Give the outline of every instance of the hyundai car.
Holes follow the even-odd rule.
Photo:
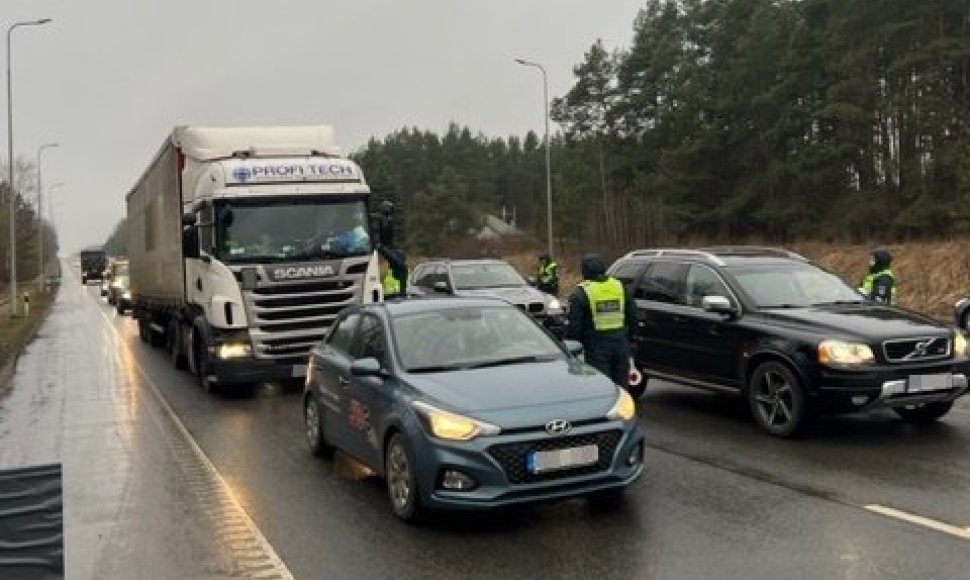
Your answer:
[[[579,343],[559,343],[519,309],[498,299],[447,298],[436,300],[416,299],[355,306],[344,310],[311,355],[304,394],[304,418],[307,442],[314,455],[330,456],[337,448],[385,478],[391,510],[401,520],[416,521],[433,509],[476,510],[581,496],[613,500],[642,473],[644,445],[632,397],[578,358]]]

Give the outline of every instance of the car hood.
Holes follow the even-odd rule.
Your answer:
[[[576,361],[560,361],[514,364],[503,366],[423,374],[409,374],[406,379],[418,392],[418,398],[451,411],[462,413],[509,428],[538,425],[552,419],[578,420],[601,417],[615,404],[618,394],[617,387],[607,378],[590,367]]]
[[[457,294],[461,296],[476,297],[489,297],[502,299],[514,304],[526,304],[532,302],[542,303],[544,305],[550,300],[550,296],[530,286],[522,286],[518,287],[505,287],[474,289],[466,289],[458,290]]]
[[[777,322],[786,322],[812,329],[877,341],[896,338],[939,336],[949,336],[951,332],[949,328],[933,319],[918,313],[891,307],[871,304],[854,304],[850,305],[829,305],[804,308],[761,311],[765,316]]]

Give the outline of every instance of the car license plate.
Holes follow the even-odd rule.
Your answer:
[[[952,375],[948,373],[946,374],[918,375],[909,376],[907,383],[907,392],[919,392],[928,391],[947,390],[952,389]]]
[[[296,378],[301,378],[306,376],[307,365],[293,365],[291,377]]]
[[[578,447],[549,451],[535,451],[526,456],[527,470],[535,474],[558,470],[595,464],[599,460],[598,445],[588,445]]]

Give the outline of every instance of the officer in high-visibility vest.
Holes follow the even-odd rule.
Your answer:
[[[392,270],[388,268],[382,280],[383,290],[385,298],[392,298],[400,295],[402,286],[401,282],[396,278]]]
[[[404,295],[406,291],[408,272],[405,253],[399,249],[386,247],[382,245],[378,245],[377,249],[379,254],[388,262],[388,268],[382,280],[382,283],[385,299]]]
[[[549,253],[542,253],[539,257],[539,264],[536,287],[541,291],[557,296],[559,293],[559,266],[557,262],[553,260]]]
[[[569,321],[565,337],[583,343],[586,362],[609,377],[618,385],[625,387],[629,382],[631,349],[635,329],[636,311],[632,297],[619,280],[606,275],[606,266],[599,254],[587,254],[582,258],[581,269],[583,280],[569,297]]]
[[[895,305],[897,301],[897,281],[894,273],[890,267],[892,262],[892,255],[888,250],[880,248],[871,252],[869,263],[869,274],[862,280],[860,290],[873,301]]]

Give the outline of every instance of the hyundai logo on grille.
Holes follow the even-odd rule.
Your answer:
[[[556,436],[562,436],[568,434],[572,429],[572,425],[569,421],[561,419],[557,419],[548,422],[545,426],[546,431],[551,435]]]

